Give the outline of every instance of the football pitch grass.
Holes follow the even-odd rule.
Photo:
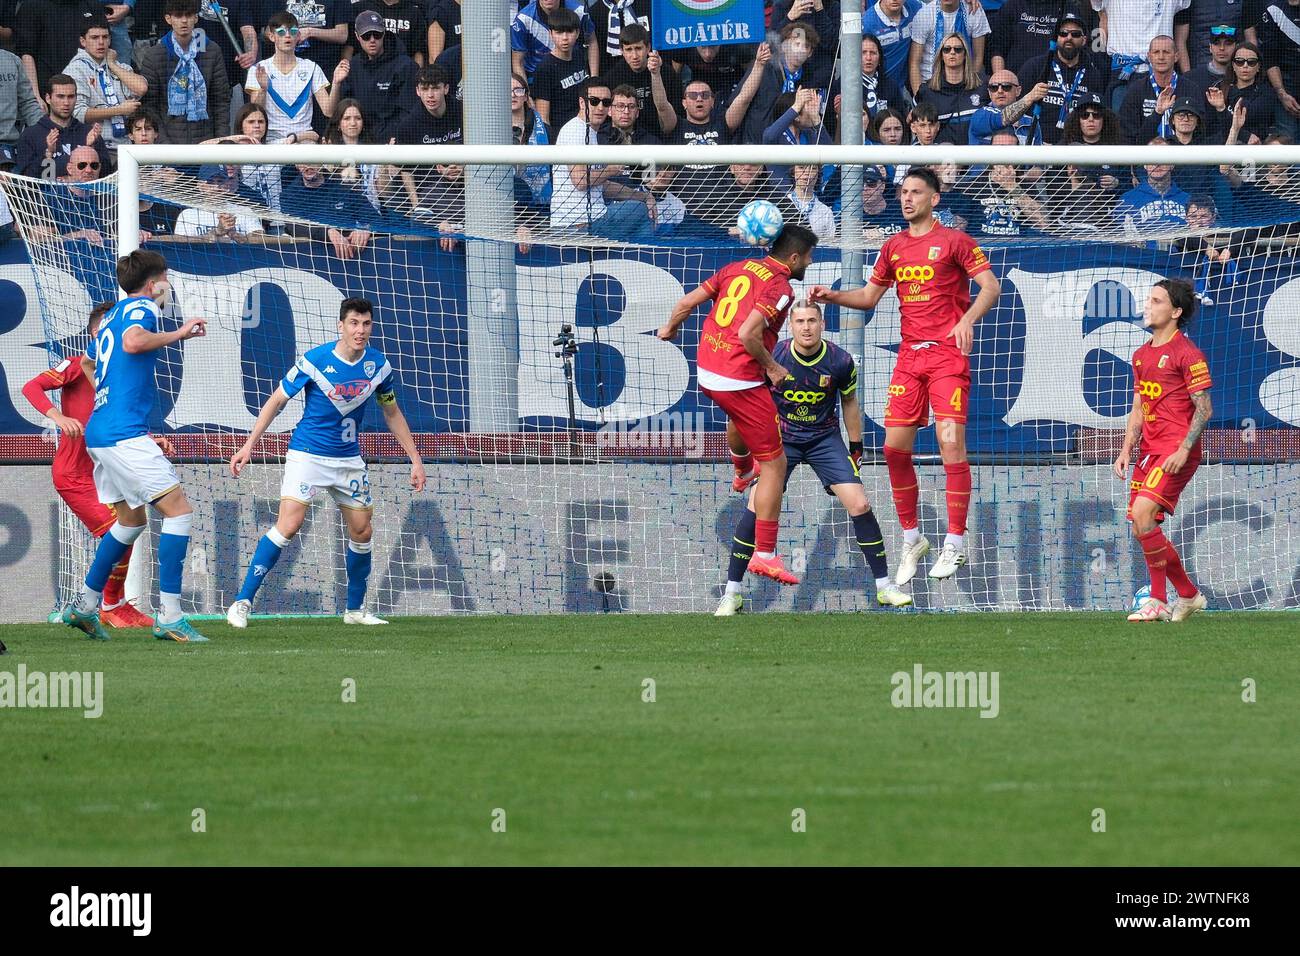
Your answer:
[[[95,720],[69,709],[0,709],[0,865],[479,864],[1295,865],[1300,862],[1300,657],[1295,650],[1300,614],[1201,614],[1185,625],[1128,625],[1121,615],[1073,614],[658,616],[451,617],[398,620],[384,628],[345,627],[335,620],[255,621],[244,633],[214,622],[201,626],[213,643],[189,647],[154,642],[145,631],[115,632],[111,644],[92,643],[60,625],[3,626],[0,672],[103,671],[103,715]],[[895,708],[891,674],[924,671],[999,672],[998,715],[990,720],[972,708]],[[1242,701],[1247,677],[1256,683],[1256,703]],[[196,809],[202,809],[207,832],[193,832]],[[355,681],[355,702],[343,702],[347,680]],[[806,832],[793,830],[802,809]]]

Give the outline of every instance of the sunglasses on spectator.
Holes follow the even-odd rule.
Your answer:
[[[91,169],[92,170],[99,170],[101,165],[98,161],[92,162],[86,162],[85,161],[76,163],[76,169],[81,170]]]
[[[1103,119],[1103,114],[1100,110],[1092,109],[1085,109],[1080,112],[1080,116],[1085,119]]]
[[[1211,26],[1210,31],[1212,37],[1234,37],[1237,31],[1235,27],[1227,25]]]
[[[685,94],[685,98],[691,100],[705,100],[713,98],[714,94],[710,91],[694,91]]]
[[[384,33],[377,31],[372,31],[360,35],[360,39],[364,41],[382,40]]]
[[[511,91],[513,95],[527,95],[527,89],[523,87],[518,86],[514,86]]]
[[[1086,35],[1084,31],[1080,30],[1059,30],[1057,35],[1061,37],[1074,38],[1082,38]]]
[[[1019,88],[1019,84],[1006,82],[1007,83],[992,83],[988,84],[988,89],[991,91],[1011,91]]]
[[[965,53],[965,48],[962,46],[946,46],[941,48],[943,53]]]
[[[1233,57],[1232,61],[1234,65],[1243,66],[1257,66],[1260,61],[1258,58]]]
[[[298,36],[300,31],[298,27],[279,27],[274,29],[275,35],[283,37],[284,36]]]
[[[594,107],[598,106],[609,107],[614,103],[612,97],[602,97],[588,96],[587,99],[588,104]]]

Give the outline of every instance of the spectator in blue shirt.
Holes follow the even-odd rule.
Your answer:
[[[534,72],[553,47],[549,17],[563,5],[578,16],[581,24],[580,43],[585,45],[589,73],[593,76],[598,75],[600,59],[599,47],[594,38],[594,23],[579,0],[535,0],[521,8],[511,25],[512,71],[526,75],[531,83]]]
[[[989,145],[997,132],[1009,132],[1014,133],[1021,144],[1039,145],[1043,142],[1040,125],[1031,114],[1032,107],[1047,95],[1049,88],[1047,83],[1038,83],[1025,95],[1021,96],[1021,85],[1015,74],[1006,69],[995,73],[990,79],[988,87],[991,102],[972,115],[967,139],[970,144]]]
[[[1126,229],[1172,228],[1186,225],[1187,205],[1190,199],[1189,194],[1173,182],[1173,166],[1169,164],[1148,164],[1144,167],[1147,180],[1125,193],[1114,213]],[[1163,137],[1154,137],[1147,145],[1169,145]]]
[[[863,34],[870,33],[877,38],[884,53],[885,61],[885,73],[891,81],[900,86],[905,85],[907,64],[911,46],[910,25],[922,8],[921,0],[878,0],[863,12]]]

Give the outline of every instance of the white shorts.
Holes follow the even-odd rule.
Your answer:
[[[368,510],[374,507],[366,463],[361,457],[338,458],[313,455],[297,450],[288,450],[280,497],[310,504],[318,493],[328,490],[340,507]]]
[[[100,501],[108,505],[125,501],[128,507],[134,508],[155,501],[181,484],[173,466],[153,439],[146,435],[120,441],[111,447],[86,448],[94,464],[93,479]]]

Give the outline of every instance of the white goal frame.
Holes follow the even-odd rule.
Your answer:
[[[126,255],[138,247],[138,203],[141,166],[254,165],[291,165],[302,163],[416,166],[433,164],[506,166],[527,165],[685,165],[700,163],[702,147],[713,164],[743,163],[780,166],[810,164],[846,166],[955,164],[966,166],[1008,165],[1025,166],[1102,166],[1160,164],[1180,166],[1259,166],[1275,164],[1300,165],[1300,145],[1212,146],[1042,145],[826,146],[748,145],[627,147],[619,145],[573,146],[543,145],[471,146],[379,145],[238,145],[123,145],[118,148],[119,254]]]

